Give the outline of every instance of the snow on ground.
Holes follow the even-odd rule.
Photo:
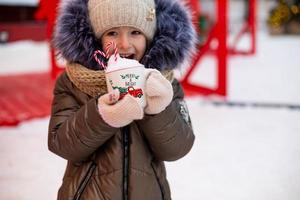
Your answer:
[[[60,184],[61,177],[63,173],[66,162],[62,159],[49,152],[47,146],[47,134],[48,118],[45,118],[23,123],[19,126],[15,128],[0,128],[0,155],[1,159],[0,164],[0,199],[7,200],[51,200],[56,199],[57,186]]]
[[[298,58],[300,50],[300,36],[283,36],[271,37],[266,34],[268,33],[260,33],[257,42],[257,54],[253,57],[231,57],[229,61],[230,68],[229,77],[229,98],[233,100],[248,101],[255,101],[275,103],[283,103],[300,104],[300,78],[299,74],[300,60]]]
[[[299,169],[300,165],[299,155],[300,151],[299,141],[300,137],[300,124],[297,122],[300,118],[300,112],[283,109],[246,108],[219,106],[219,107],[203,102],[198,98],[188,98],[188,104],[192,118],[196,135],[196,141],[194,147],[188,156],[176,162],[168,163],[168,173],[175,200],[199,200],[203,199],[210,200],[296,200],[300,199],[300,173]]]
[[[300,122],[300,110],[294,110],[282,108],[245,107],[218,105],[212,104],[208,98],[198,97],[188,97],[187,101],[196,135],[195,145],[189,155],[178,161],[167,163],[168,175],[174,200],[300,200],[300,194]],[[47,129],[49,117],[25,122],[17,127],[0,127],[0,199],[7,200],[33,200],[37,199],[54,200],[60,184],[66,161],[50,153],[47,149]],[[258,50],[257,55],[248,57],[238,56],[229,58],[229,69],[228,100],[233,101],[300,104],[300,80],[299,71],[300,61],[297,56],[300,51],[300,37],[285,36],[281,37],[271,37],[261,31],[258,40]],[[7,45],[0,45],[0,74],[18,72],[48,70],[49,61],[47,57],[48,45],[44,43],[34,43],[26,41]],[[197,72],[194,79],[201,82],[202,76],[208,76],[215,71],[204,67]],[[214,86],[211,75],[207,83]],[[208,59],[207,63],[214,62]]]

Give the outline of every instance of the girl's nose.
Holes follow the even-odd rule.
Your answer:
[[[129,37],[125,34],[122,34],[119,39],[118,42],[118,48],[121,49],[125,50],[129,48],[130,46],[130,41]]]

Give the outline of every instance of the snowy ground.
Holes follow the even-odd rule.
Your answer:
[[[214,105],[208,98],[199,97],[186,98],[189,107],[196,136],[194,148],[185,158],[175,162],[167,163],[168,175],[174,200],[300,200],[300,122],[300,110],[294,110],[283,107],[263,107]],[[50,153],[47,149],[47,135],[48,117],[23,123],[17,127],[0,127],[0,200],[51,200],[55,199],[57,190],[60,184],[65,164],[64,160]],[[257,55],[249,57],[230,57],[229,62],[229,71],[228,100],[235,102],[256,102],[286,104],[300,104],[300,59],[298,58],[300,50],[300,37],[287,36],[271,37],[264,32],[259,32]],[[6,45],[0,45],[0,74],[17,73],[24,71],[48,70],[47,43],[33,43],[28,41]],[[193,79],[214,86],[213,76],[214,70],[206,67],[201,67]],[[209,66],[213,61],[208,59],[203,66]]]

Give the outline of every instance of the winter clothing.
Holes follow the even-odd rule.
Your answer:
[[[135,98],[130,95],[125,95],[125,97],[119,101],[118,101],[120,93],[119,90],[113,90],[113,91],[100,97],[98,100],[98,107],[100,114],[105,122],[109,124],[110,126],[115,127],[121,127],[125,126],[129,124],[135,120],[142,119],[143,117],[144,112],[142,108],[139,104],[135,99]]]
[[[173,93],[172,86],[168,80],[162,76],[160,72],[156,70],[147,69],[151,70],[147,79],[145,88],[146,94],[146,99],[147,105],[145,108],[145,113],[148,114],[157,114],[164,110],[170,103],[173,97]]]
[[[141,120],[133,120],[140,118],[138,109],[134,109],[136,114],[128,120],[109,125],[110,121],[105,113],[105,106],[109,107],[118,96],[118,92],[114,96],[106,94],[106,85],[103,71],[95,71],[98,67],[93,58],[93,51],[102,47],[94,33],[88,17],[88,0],[70,0],[61,6],[61,12],[58,19],[54,41],[56,47],[69,63],[66,71],[58,79],[55,86],[51,117],[49,126],[48,141],[49,150],[69,161],[64,176],[62,185],[58,191],[58,200],[74,199],[87,200],[170,200],[171,196],[165,170],[164,161],[174,161],[186,155],[192,147],[194,140],[194,136],[188,113],[183,99],[184,95],[180,83],[175,79],[168,78],[172,85],[173,92],[161,92],[163,88],[170,89],[169,84],[156,73],[150,73],[146,83],[146,95],[150,104],[145,109],[146,114]],[[157,25],[155,34],[142,61],[146,68],[155,68],[162,72],[179,66],[188,59],[192,52],[195,33],[188,12],[184,6],[176,0],[155,0]],[[125,124],[129,124],[121,128],[114,128]],[[161,102],[158,107],[154,106],[157,102]],[[130,98],[123,101],[131,102]],[[171,102],[169,98],[174,93]],[[122,112],[122,107],[118,110]],[[115,104],[123,103],[120,101]]]
[[[114,27],[123,26],[128,26],[136,28],[146,35],[147,40],[152,40],[155,32],[156,27],[155,8],[154,0],[113,0],[115,1],[107,0],[89,0],[88,3],[89,15],[92,27],[97,38],[101,38],[104,32]]]
[[[182,88],[176,80],[173,81],[174,98],[170,105],[162,112],[156,115],[150,116],[146,115],[142,120],[135,121],[125,128],[120,129],[109,126],[98,113],[97,104],[97,98],[94,98],[80,91],[69,79],[66,73],[63,73],[56,83],[52,110],[52,114],[49,127],[49,137],[48,141],[49,149],[56,154],[68,160],[68,164],[65,173],[62,186],[59,191],[58,200],[73,199],[76,194],[80,195],[82,200],[89,200],[93,199],[106,200],[110,199],[115,200],[119,200],[123,199],[123,192],[128,193],[129,200],[138,200],[142,199],[147,200],[171,200],[169,187],[166,177],[165,167],[163,161],[170,161],[179,159],[189,152],[193,144],[194,136],[190,124],[185,121],[180,113],[183,94]],[[129,182],[124,183],[125,179]]]

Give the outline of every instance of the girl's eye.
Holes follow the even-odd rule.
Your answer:
[[[136,35],[140,35],[141,33],[141,32],[136,30],[131,32],[133,33],[131,34]]]
[[[118,33],[114,31],[110,31],[105,34],[108,36],[116,36],[117,34]]]

